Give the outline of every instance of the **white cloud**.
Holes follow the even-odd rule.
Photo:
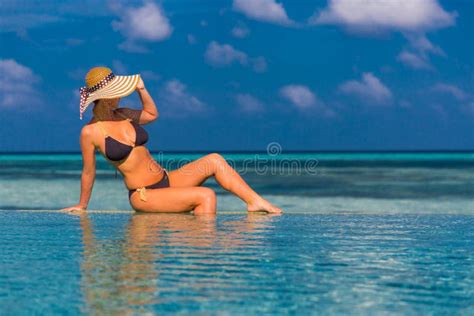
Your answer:
[[[277,2],[274,0],[233,0],[233,9],[238,12],[242,13],[249,18],[260,21],[265,22],[273,23],[283,25],[290,25],[294,23],[288,18],[285,9],[282,4]]]
[[[192,45],[197,43],[197,40],[195,36],[191,34],[189,34],[188,33],[187,38],[188,43]]]
[[[410,50],[404,50],[398,55],[397,60],[412,68],[420,70],[427,70],[432,69],[429,60],[428,54],[445,55],[442,49],[430,42],[426,36],[427,32],[454,25],[457,16],[457,12],[447,12],[440,5],[437,0],[353,0],[329,0],[328,7],[314,14],[309,20],[309,24],[324,24],[339,25],[352,32],[369,34],[392,31],[401,32],[408,40],[411,46]]]
[[[122,61],[115,59],[112,62],[112,69],[116,75],[127,75],[128,71],[128,68]]]
[[[439,83],[434,85],[431,89],[432,91],[445,94],[448,94],[452,96],[456,99],[460,101],[466,100],[469,96],[468,94],[459,88],[453,85],[443,83]]]
[[[236,101],[241,111],[247,113],[253,113],[260,112],[264,111],[264,105],[260,100],[253,96],[249,94],[237,94],[236,97]]]
[[[294,105],[301,109],[309,108],[316,105],[317,100],[316,96],[307,86],[299,85],[288,85],[280,88],[280,95],[291,102]]]
[[[93,17],[107,16],[111,13],[108,9],[111,1],[95,0],[83,0],[79,1],[75,0],[64,0],[60,1],[42,1],[40,6],[36,5],[36,7],[39,7],[50,12],[60,12],[61,14],[70,16],[71,15]],[[46,7],[47,4],[50,8]],[[139,3],[136,0],[135,3]],[[113,2],[118,2],[117,0]]]
[[[324,104],[309,87],[302,85],[295,84],[291,84],[282,87],[279,91],[280,96],[287,100],[294,106],[300,110],[307,114],[313,111],[320,115],[327,117],[333,117],[337,114],[333,110]]]
[[[433,70],[433,66],[430,64],[429,57],[429,53],[434,54],[440,56],[445,56],[444,51],[440,47],[435,45],[423,34],[404,33],[411,46],[411,49],[405,49],[397,56],[397,60],[414,69],[421,70]]]
[[[191,115],[202,113],[207,107],[205,103],[189,93],[187,87],[183,83],[176,79],[166,81],[163,88],[159,91],[158,98],[163,110],[164,114],[174,117],[184,117]]]
[[[431,41],[429,41],[425,35],[421,34],[405,34],[405,36],[409,41],[413,48],[422,54],[424,54],[431,53],[436,55],[445,56],[445,54],[443,50],[438,46],[434,45]]]
[[[463,110],[468,113],[474,115],[474,102],[470,102],[472,103],[469,103],[463,107]]]
[[[19,63],[12,59],[0,59],[0,106],[8,108],[11,107],[17,107],[15,108],[42,104],[41,103],[41,95],[36,86],[36,84],[40,81],[40,77],[33,73],[31,69]]]
[[[83,0],[79,1],[75,0],[47,1],[21,1],[8,0],[4,1],[0,1],[0,32],[16,32],[25,37],[28,30],[60,22],[66,22],[81,16],[91,16],[106,15],[110,12],[107,9],[106,1],[92,0]]]
[[[65,42],[68,46],[72,46],[72,47],[81,45],[85,43],[85,40],[76,38],[67,38],[65,41]]]
[[[143,70],[145,71],[141,71],[140,74],[143,79],[143,80],[156,81],[161,79],[161,76],[153,71],[149,70]],[[145,83],[146,85],[146,82]]]
[[[244,52],[236,49],[232,46],[228,44],[220,44],[216,41],[212,41],[208,46],[204,55],[207,63],[215,67],[225,67],[230,65],[236,62],[242,65],[242,66],[246,66],[250,63],[252,67],[255,72],[260,73],[267,71],[267,66],[266,59],[262,56],[251,58]]]
[[[392,94],[390,90],[376,77],[371,73],[364,73],[360,81],[355,80],[351,80],[341,84],[339,88],[341,92],[349,95],[353,95],[359,98],[364,102],[368,104],[377,104],[381,105],[386,104],[391,100]]]
[[[410,67],[414,69],[432,69],[432,67],[428,61],[422,56],[415,53],[404,50],[397,56],[397,60]]]
[[[81,67],[80,68],[76,68],[67,72],[68,77],[74,80],[77,80],[84,81],[87,71],[87,70]],[[82,84],[84,83],[82,82],[81,82]]]
[[[245,65],[248,63],[248,58],[247,54],[243,52],[236,49],[228,44],[220,44],[213,40],[208,46],[205,55],[206,61],[211,65],[217,67],[222,67],[227,66],[235,62]]]
[[[410,101],[406,100],[400,100],[399,105],[400,107],[405,108],[409,108],[413,105],[412,104]]]
[[[48,14],[36,13],[17,13],[4,14],[6,13],[0,14],[0,32],[16,32],[20,34],[24,34],[27,30],[45,25],[63,21],[63,19],[59,17]]]
[[[317,24],[335,24],[361,31],[376,32],[380,30],[392,30],[406,32],[425,32],[453,25],[457,14],[456,12],[446,12],[439,4],[436,0],[384,0],[377,1],[369,0],[329,0],[328,7],[314,14],[310,19],[310,23]]]
[[[247,37],[250,32],[250,31],[245,25],[241,24],[242,25],[238,25],[233,28],[232,27],[231,33],[234,37],[239,38],[243,38]]]
[[[253,70],[258,73],[262,73],[266,71],[267,69],[267,63],[265,58],[261,56],[254,58],[251,60],[253,66]]]
[[[117,5],[112,8],[120,17],[120,21],[113,21],[112,26],[115,31],[118,31],[124,35],[126,39],[124,43],[120,44],[119,47],[124,50],[134,52],[147,52],[148,50],[144,46],[139,44],[140,41],[147,41],[151,42],[162,41],[171,36],[173,29],[163,9],[158,5],[152,2],[146,2],[143,6],[135,8],[127,8]]]

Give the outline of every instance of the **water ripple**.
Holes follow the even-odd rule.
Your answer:
[[[253,215],[225,215],[203,218],[178,214],[97,214],[77,216],[64,214],[16,212],[0,212],[0,305],[6,314],[56,313],[79,314],[187,314],[191,313],[220,314],[346,314],[415,313],[469,314],[474,304],[474,215],[342,215],[338,214],[265,216]]]

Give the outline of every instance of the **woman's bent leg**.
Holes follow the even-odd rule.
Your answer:
[[[195,214],[208,214],[216,212],[216,197],[214,192],[211,188],[200,187],[170,188],[152,189],[146,190],[146,201],[142,201],[138,192],[133,193],[130,199],[130,204],[136,211],[151,212],[181,212],[194,211]]]
[[[233,193],[245,202],[248,206],[248,211],[254,211],[281,212],[281,210],[270,203],[257,194],[225,160],[221,155],[213,153],[205,156],[192,162],[187,164],[180,168],[169,173],[170,183],[171,187],[181,187],[198,186],[205,182],[209,177],[214,176],[216,180],[224,189]]]

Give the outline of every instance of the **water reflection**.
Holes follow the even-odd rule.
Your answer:
[[[84,312],[95,314],[126,314],[149,311],[157,304],[166,304],[178,299],[197,302],[211,295],[219,295],[220,291],[226,288],[225,279],[226,274],[232,274],[233,279],[246,272],[252,263],[252,249],[265,242],[265,232],[272,229],[273,217],[255,214],[251,214],[230,220],[220,220],[218,225],[215,215],[197,217],[189,214],[144,214],[138,213],[131,216],[122,238],[102,239],[96,238],[94,222],[87,213],[79,214],[84,249],[81,267],[81,287],[85,303]],[[247,264],[241,261],[244,254]],[[243,255],[241,247],[246,248]]]

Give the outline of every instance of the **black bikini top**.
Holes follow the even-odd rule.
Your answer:
[[[139,124],[128,118],[127,119],[135,129],[136,137],[134,145],[125,144],[115,139],[108,135],[101,123],[101,121],[97,121],[97,123],[105,137],[105,155],[109,160],[114,161],[120,161],[126,159],[130,154],[134,147],[140,146],[145,144],[148,140],[148,134],[145,129],[140,126]]]

